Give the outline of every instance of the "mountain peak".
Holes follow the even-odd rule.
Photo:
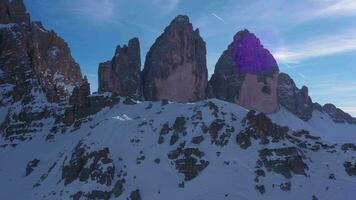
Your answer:
[[[279,71],[277,63],[273,56],[268,50],[264,48],[260,41],[256,36],[256,35],[252,33],[245,29],[245,30],[238,32],[234,37],[234,46],[235,52],[234,59],[237,70],[242,72],[256,74]]]
[[[173,19],[171,23],[189,23],[189,21],[190,21],[188,16],[186,15],[179,15],[177,16]]]
[[[182,102],[188,102],[200,100],[205,98],[205,92],[207,85],[206,47],[204,41],[199,34],[198,30],[194,31],[193,26],[189,21],[188,17],[184,15],[178,15],[165,30],[156,40],[147,54],[143,74],[143,91],[146,100],[161,100],[165,99]]]

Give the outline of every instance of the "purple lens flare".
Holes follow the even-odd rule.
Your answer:
[[[256,74],[273,71],[278,71],[278,66],[276,61],[270,52],[261,45],[260,41],[253,33],[245,32],[241,36],[235,43],[235,53],[234,58],[236,69],[240,72]]]

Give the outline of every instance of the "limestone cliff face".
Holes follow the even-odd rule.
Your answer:
[[[81,85],[83,80],[79,65],[75,61],[72,57],[70,50],[66,42],[54,32],[45,30],[41,23],[37,22],[33,22],[31,25],[31,32],[30,55],[32,59],[32,64],[42,86],[45,90],[50,101],[56,102],[66,100],[70,97],[75,87]]]
[[[314,109],[314,105],[308,93],[308,88],[304,86],[300,89],[297,88],[294,82],[290,76],[284,73],[280,73],[279,77],[278,78],[278,100],[280,104],[281,105],[291,112],[296,115],[300,118],[306,121],[310,119],[312,117],[312,113]]]
[[[277,94],[278,70],[278,66],[272,55],[261,44],[258,38],[253,34],[246,30],[237,33],[234,37],[233,41],[223,53],[216,64],[214,73],[210,81],[212,87],[216,98],[236,103],[246,108],[260,111],[266,113],[271,113],[277,111],[278,107]]]
[[[23,3],[23,0],[1,0],[0,3],[0,24],[16,23],[20,24],[21,23],[29,24],[30,22],[30,17],[26,10],[26,9]]]
[[[7,1],[3,0],[0,3],[0,8],[1,12],[0,17],[0,61],[3,74],[2,78],[4,82],[16,85],[12,93],[14,100],[19,100],[25,93],[30,94],[32,89],[36,85],[44,90],[48,99],[52,102],[59,102],[68,100],[74,87],[80,85],[83,80],[79,66],[71,56],[68,46],[63,39],[58,36],[52,31],[48,31],[38,22],[30,22],[30,18],[26,10],[22,0]],[[26,81],[22,84],[19,84],[18,81]]]
[[[99,86],[98,90],[100,93],[107,92],[111,92],[121,96],[127,96],[140,99],[142,98],[141,86],[140,69],[141,65],[140,54],[140,47],[138,38],[134,38],[129,41],[128,46],[124,45],[123,47],[118,46],[116,50],[115,54],[111,61],[104,62],[99,65],[98,75],[99,79]]]
[[[277,94],[277,89],[276,91],[277,86],[278,74],[273,74],[272,77],[265,78],[265,81],[259,81],[258,75],[248,73],[245,75],[245,79],[241,87],[240,94],[238,98],[235,102],[240,105],[242,105],[246,108],[250,110],[255,110],[260,111],[264,113],[272,113],[276,111],[278,107]]]
[[[206,98],[207,80],[206,51],[205,43],[199,34],[199,30],[193,30],[193,26],[189,21],[189,17],[180,15],[176,17],[157,39],[150,49],[147,55],[143,73],[143,92],[146,100],[160,100],[164,99],[181,102],[188,102],[200,100]]]

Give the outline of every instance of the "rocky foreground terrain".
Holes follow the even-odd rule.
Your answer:
[[[277,199],[338,199],[353,200],[356,196],[356,119],[331,104],[321,105],[312,101],[305,86],[299,89],[290,76],[279,71],[277,62],[256,36],[247,30],[238,31],[217,62],[213,76],[208,80],[206,61],[206,45],[198,29],[194,29],[187,16],[178,15],[167,27],[150,48],[141,71],[140,48],[139,38],[132,38],[127,45],[118,46],[112,59],[100,64],[98,69],[99,85],[98,92],[91,93],[88,81],[82,75],[65,41],[53,31],[46,30],[39,22],[32,22],[22,0],[0,0],[0,187],[0,199],[129,199],[133,200],[186,199],[196,200]]]

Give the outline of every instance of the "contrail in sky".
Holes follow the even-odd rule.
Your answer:
[[[225,23],[224,19],[221,18],[221,17],[214,13],[210,13],[219,20]]]

